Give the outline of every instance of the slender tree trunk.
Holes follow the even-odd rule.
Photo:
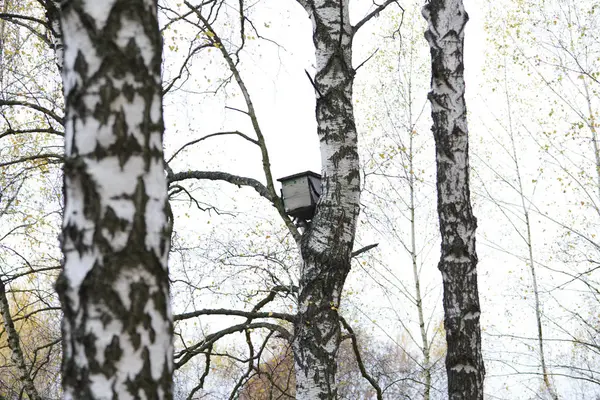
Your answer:
[[[64,189],[65,204],[62,239],[64,268],[56,285],[64,311],[63,329],[63,386],[65,399],[172,399],[172,330],[167,269],[170,235],[167,214],[167,191],[162,148],[163,123],[162,114],[161,57],[162,40],[158,29],[156,0],[68,0],[63,2],[60,15],[64,45],[63,81],[66,103]]]
[[[348,0],[300,0],[313,22],[313,40],[316,50],[316,74],[314,83],[317,100],[316,113],[322,158],[323,190],[315,216],[310,227],[304,234],[301,241],[301,253],[303,260],[301,271],[298,311],[293,345],[296,371],[296,398],[300,400],[333,399],[337,396],[335,377],[336,373],[336,355],[341,339],[338,311],[342,289],[350,269],[351,256],[359,208],[359,161],[357,147],[357,137],[352,104],[352,89],[354,74],[351,51],[353,28],[349,22]]]
[[[15,365],[19,373],[19,379],[25,392],[30,400],[41,400],[41,398],[35,387],[30,371],[26,364],[24,355],[20,343],[20,337],[14,325],[6,292],[6,287],[0,278],[0,312],[2,316],[4,328],[6,332],[8,345],[11,351],[11,358]]]
[[[543,333],[542,316],[535,262],[531,230],[531,222],[524,192],[519,161],[515,141],[513,129],[511,101],[507,85],[505,87],[508,116],[508,132],[510,136],[512,155],[515,165],[515,169],[517,177],[518,191],[521,201],[521,205],[525,221],[526,229],[526,234],[525,239],[528,251],[528,255],[534,295],[534,301],[537,329],[538,346],[542,373],[542,378],[547,391],[554,400],[558,400],[559,398],[550,379],[545,356]],[[506,72],[505,67],[505,86],[507,81]]]
[[[411,243],[410,252],[413,270],[413,274],[415,282],[415,297],[419,322],[419,326],[422,342],[421,350],[423,355],[423,365],[424,385],[423,400],[430,400],[431,382],[431,371],[430,348],[427,332],[425,325],[419,273],[418,269],[416,243],[416,228],[415,205],[415,177],[413,161],[414,156],[413,143],[413,134],[412,130],[409,134],[409,180],[410,202],[410,215],[411,237]]]
[[[463,56],[464,40],[464,28],[468,19],[462,0],[430,0],[423,9],[423,14],[428,23],[428,28],[425,34],[430,46],[432,62],[432,72],[431,91],[428,96],[431,103],[433,123],[432,129],[436,144],[438,210],[442,243],[439,267],[443,277],[445,322],[447,346],[446,366],[448,377],[449,400],[483,399],[483,388],[485,372],[481,350],[480,311],[477,282],[475,238],[476,220],[473,215],[470,200],[468,148],[468,134],[464,93],[465,89]]]

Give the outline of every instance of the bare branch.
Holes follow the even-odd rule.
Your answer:
[[[203,372],[200,378],[199,384],[195,386],[189,394],[187,398],[187,400],[192,400],[194,395],[196,392],[204,387],[204,382],[210,371],[211,360],[211,356],[213,348],[213,347],[214,346],[210,345],[205,355],[206,359],[205,360],[205,367]]]
[[[22,15],[7,13],[0,13],[0,19],[8,21],[16,25],[23,27],[28,30],[36,36],[46,44],[51,46],[51,44],[48,38],[41,34],[38,30],[22,21],[23,20],[31,21],[40,24],[45,27],[47,27],[46,23],[38,19],[31,17]]]
[[[246,140],[256,145],[259,145],[258,141],[257,141],[242,133],[238,131],[228,131],[226,132],[220,132],[207,135],[195,140],[190,141],[179,148],[169,159],[166,163],[169,163],[182,151],[186,148],[202,141],[213,137],[231,135],[236,135],[240,136]]]
[[[47,26],[46,25],[45,21],[30,16],[17,14],[9,13],[0,13],[0,19],[11,21],[17,19],[29,21],[37,23],[43,26]]]
[[[281,292],[285,292],[289,293],[290,291],[290,287],[284,286],[276,286],[271,289],[271,290],[267,296],[253,307],[252,312],[257,312],[263,307],[270,302],[273,301],[276,295],[277,294]],[[294,288],[294,287],[291,288],[292,292]],[[297,293],[297,287],[295,287],[296,291]]]
[[[187,349],[183,350],[175,355],[175,358],[181,358],[181,360],[175,363],[175,369],[180,368],[196,355],[201,353],[210,347],[221,338],[231,334],[243,331],[249,329],[257,329],[262,328],[277,332],[283,338],[288,341],[290,341],[292,335],[282,326],[270,323],[262,322],[250,323],[252,324],[245,323],[231,326],[208,336],[201,342]]]
[[[248,112],[234,107],[226,106],[225,105],[225,109],[227,109],[239,112],[244,114],[248,116],[249,116],[249,114]]]
[[[64,159],[63,155],[49,153],[51,154],[42,154],[30,156],[25,156],[18,159],[0,163],[0,167],[4,167],[24,162],[40,160],[48,160],[46,164],[57,163],[61,163]]]
[[[43,113],[50,117],[63,126],[63,118],[54,112],[42,106],[28,102],[11,100],[0,100],[0,106],[20,106],[32,109]]]
[[[210,34],[210,41],[221,53],[227,63],[232,74],[241,91],[248,110],[246,114],[249,116],[258,141],[261,152],[263,169],[266,180],[266,189],[270,200],[277,210],[280,216],[296,242],[300,243],[301,235],[297,228],[286,213],[282,200],[278,195],[275,189],[268,150],[266,144],[250,94],[240,73],[235,62],[218,34],[213,28],[209,20],[203,16],[198,7],[194,7],[186,0],[183,2],[194,12],[205,28]]]
[[[353,27],[352,35],[355,35],[358,30],[366,23],[371,19],[376,16],[388,6],[392,3],[396,3],[403,13],[404,9],[397,0],[387,0],[382,4],[376,6],[375,10],[374,10],[366,16]]]
[[[180,314],[174,316],[174,321],[184,320],[204,315],[225,315],[246,317],[250,319],[263,318],[272,318],[284,320],[292,323],[296,317],[290,314],[270,312],[251,312],[238,310],[224,309],[205,309],[192,312]]]
[[[339,316],[340,321],[344,327],[349,333],[352,343],[352,347],[354,352],[356,361],[362,376],[368,381],[375,390],[377,394],[377,400],[383,400],[382,392],[381,388],[377,382],[373,377],[369,375],[365,368],[360,352],[357,341],[356,336],[352,328],[342,316]]]
[[[252,178],[244,177],[218,171],[188,171],[186,172],[182,172],[170,174],[167,176],[168,183],[171,183],[190,179],[224,181],[234,184],[240,187],[243,186],[253,187],[261,196],[273,203],[274,201],[266,187],[260,182]]]
[[[357,71],[373,57],[379,50],[379,48],[377,48],[370,56],[355,68],[355,72]]]
[[[64,136],[64,132],[59,131],[53,128],[49,127],[50,128],[44,128],[22,129],[14,129],[10,128],[0,134],[0,139],[7,136],[19,134],[36,133],[47,133],[60,136]]]
[[[169,92],[173,87],[178,80],[182,78],[184,70],[188,70],[188,63],[192,57],[203,49],[212,47],[212,44],[206,43],[198,46],[191,50],[192,44],[190,44],[190,49],[188,54],[186,58],[183,62],[178,73],[164,89],[163,87],[163,95]]]

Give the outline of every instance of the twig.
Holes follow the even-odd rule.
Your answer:
[[[213,137],[231,135],[236,135],[240,136],[246,140],[256,145],[259,145],[258,141],[257,141],[242,133],[238,131],[229,131],[225,132],[220,132],[207,135],[189,142],[180,147],[169,159],[166,163],[169,163],[182,151],[186,148],[199,142]]]
[[[377,48],[370,56],[355,68],[355,72],[359,70],[359,68],[360,68],[372,58],[379,50],[379,48]]]

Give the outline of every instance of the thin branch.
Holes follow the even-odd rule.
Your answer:
[[[355,333],[351,327],[344,318],[340,316],[340,321],[344,327],[349,333],[352,343],[352,347],[354,352],[356,361],[362,376],[368,381],[375,390],[377,394],[377,400],[383,400],[382,392],[381,388],[377,382],[373,377],[369,375],[365,368],[364,363],[361,356],[356,337]]]
[[[32,109],[43,113],[50,117],[63,126],[63,118],[54,112],[42,106],[28,102],[11,100],[0,100],[0,106],[20,106]]]
[[[379,48],[377,48],[371,55],[355,68],[355,72],[357,71],[373,57],[379,50]]]
[[[44,26],[48,26],[40,20],[31,17],[21,16],[14,14],[0,13],[0,19],[8,21],[16,25],[23,27],[28,30],[36,36],[47,45],[51,45],[50,41],[33,27],[19,20],[27,20],[42,24]]]
[[[190,50],[186,58],[183,62],[178,73],[164,89],[163,87],[163,96],[170,91],[178,80],[182,78],[184,70],[188,71],[188,63],[192,57],[203,49],[212,47],[213,46],[209,43],[198,45],[198,46]]]
[[[23,129],[14,129],[10,128],[0,134],[0,139],[4,137],[9,136],[15,134],[40,133],[47,133],[60,136],[64,136],[64,132],[62,132],[50,127],[51,128],[45,128]]]
[[[205,360],[205,367],[203,372],[200,378],[199,384],[195,386],[189,394],[187,398],[187,400],[192,400],[194,395],[196,392],[204,387],[204,382],[210,371],[211,360],[211,356],[213,348],[212,344],[208,348],[207,352],[205,355],[206,359]]]
[[[371,19],[376,16],[388,6],[392,3],[396,3],[404,14],[404,9],[397,0],[386,0],[383,4],[379,5],[370,13],[366,16],[353,27],[352,35],[355,35],[358,30],[366,23]]]
[[[226,132],[220,132],[207,135],[198,139],[193,140],[185,144],[178,149],[169,159],[166,163],[169,163],[182,151],[186,148],[193,145],[210,138],[213,137],[231,135],[236,135],[240,136],[246,140],[256,145],[259,145],[258,141],[257,141],[242,133],[238,131],[228,131]]]
[[[280,216],[296,242],[300,244],[301,235],[297,228],[286,213],[283,201],[278,195],[274,185],[271,168],[268,150],[266,144],[250,94],[240,73],[237,66],[220,37],[214,29],[209,21],[203,16],[198,8],[192,6],[187,0],[183,0],[186,5],[193,10],[199,19],[210,34],[210,40],[221,53],[227,63],[232,74],[241,91],[248,110],[247,114],[250,118],[261,151],[263,170],[266,180],[266,189],[270,200],[277,210]]]
[[[262,322],[250,323],[252,324],[245,323],[231,326],[215,333],[207,336],[204,341],[182,351],[175,355],[175,359],[180,358],[182,359],[175,364],[175,369],[180,368],[196,355],[201,353],[208,348],[213,346],[215,342],[221,338],[231,334],[243,331],[249,329],[256,329],[263,328],[278,332],[281,337],[290,342],[292,335],[284,327],[272,323]]]
[[[274,200],[266,187],[260,182],[252,178],[243,177],[219,171],[189,171],[185,172],[181,172],[167,175],[168,184],[189,179],[224,181],[234,184],[240,187],[243,186],[253,187],[261,196],[273,203]]]
[[[41,26],[46,26],[46,25],[45,21],[38,19],[34,17],[24,15],[9,13],[0,13],[0,19],[10,21],[14,19],[20,19],[29,21],[37,23],[43,25]]]
[[[37,314],[50,311],[60,311],[62,307],[45,307],[47,308],[43,308],[37,309],[27,314],[17,317],[13,319],[13,322],[17,322],[22,320],[26,320]]]
[[[225,106],[225,109],[227,109],[239,112],[244,114],[248,116],[251,115],[248,112],[234,107],[229,106]]]
[[[40,160],[48,160],[46,164],[57,163],[61,163],[64,159],[62,155],[49,153],[51,154],[42,154],[30,156],[26,156],[19,158],[15,160],[0,163],[0,167],[4,167],[24,162]]]

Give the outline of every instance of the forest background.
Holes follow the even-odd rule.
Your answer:
[[[599,3],[581,0],[520,1],[465,1],[470,17],[466,32],[466,78],[471,140],[471,188],[478,225],[479,277],[487,399],[546,398],[585,399],[599,397],[598,222],[600,215],[600,156],[597,139],[600,76]],[[422,4],[405,2],[389,8],[363,28],[354,41],[354,65],[358,67],[354,95],[361,154],[362,206],[356,248],[378,243],[378,247],[356,257],[342,297],[341,313],[357,335],[357,349],[346,339],[339,356],[340,396],[350,399],[374,397],[374,387],[363,375],[376,379],[385,398],[445,398],[444,341],[435,185],[434,147],[427,93],[429,89],[429,50],[423,36]],[[190,11],[185,4],[165,1],[159,7],[164,39],[165,155],[172,171],[220,171],[261,181],[264,174],[259,151],[243,135],[256,130],[244,110],[243,91],[218,46],[204,46],[204,39],[218,33],[251,95],[270,156],[274,178],[306,170],[321,171],[314,119],[313,56],[310,21],[294,1],[264,0],[255,3],[216,1],[210,29],[198,36],[198,27],[180,17]],[[276,287],[292,287],[298,283],[298,257],[294,243],[272,207],[251,189],[220,182],[200,173],[200,179],[170,183],[170,197],[175,223],[170,268],[176,327],[176,398],[261,398],[293,396],[289,346],[276,333],[286,324],[268,316],[251,329],[231,329],[245,321],[236,310],[250,310]],[[0,302],[3,324],[0,355],[0,394],[8,399],[22,396],[21,370],[10,349],[10,320],[18,336],[27,368],[39,392],[49,400],[60,396],[60,306],[53,286],[60,267],[58,237],[61,215],[62,89],[52,40],[40,2],[3,0],[0,12],[0,189]],[[293,295],[277,296],[263,311],[274,313],[294,310]],[[370,1],[354,1],[351,18],[358,21],[374,8]],[[356,366],[356,349],[360,351],[365,372]],[[240,35],[240,3],[247,20]]]

